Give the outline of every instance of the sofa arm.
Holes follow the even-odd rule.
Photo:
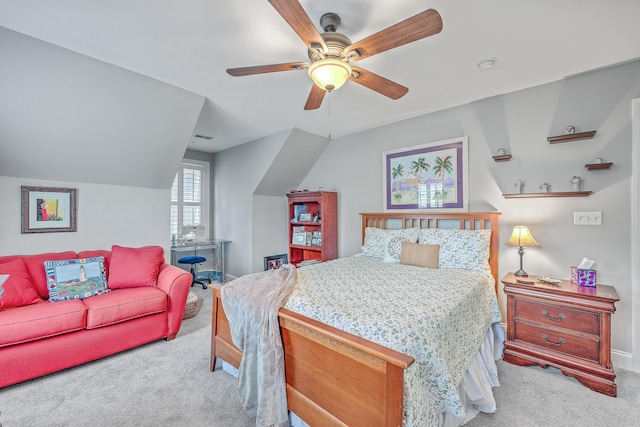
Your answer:
[[[188,295],[191,286],[192,278],[190,273],[167,263],[161,265],[157,281],[157,288],[168,294],[168,333],[167,340],[174,339],[180,329]]]

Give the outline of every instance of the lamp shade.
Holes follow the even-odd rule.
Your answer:
[[[351,68],[349,64],[340,60],[328,58],[316,61],[309,66],[308,71],[309,75],[317,86],[324,90],[331,91],[339,88],[344,84],[351,74]]]
[[[512,246],[528,247],[529,246],[539,246],[539,243],[535,240],[526,226],[515,226],[512,234],[510,238],[506,244]]]

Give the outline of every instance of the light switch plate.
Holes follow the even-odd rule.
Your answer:
[[[574,225],[602,225],[602,211],[590,211],[588,212],[574,212]]]

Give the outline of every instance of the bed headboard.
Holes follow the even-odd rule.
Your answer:
[[[492,229],[489,262],[492,274],[495,280],[497,291],[498,277],[499,222],[500,212],[435,212],[413,211],[403,211],[401,212],[366,213],[361,213],[362,219],[362,244],[364,244],[365,232],[365,227],[388,228],[455,228],[470,230],[481,229]]]

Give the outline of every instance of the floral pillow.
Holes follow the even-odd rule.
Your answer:
[[[49,301],[52,302],[74,299],[82,299],[108,292],[106,271],[103,257],[86,258],[63,260],[53,260],[44,262],[44,266],[46,274],[49,294]]]
[[[411,234],[403,235],[403,233],[399,233],[387,232],[384,239],[384,247],[383,262],[388,263],[399,263],[402,251],[403,242],[415,243],[418,239],[418,234]]]
[[[365,237],[364,244],[362,247],[362,255],[372,257],[383,259],[385,252],[385,239],[389,233],[400,236],[418,235],[419,228],[397,229],[391,230],[372,227],[365,227]]]
[[[440,245],[439,258],[438,262],[439,268],[455,268],[476,271],[491,275],[491,270],[489,264],[491,229],[473,230],[445,229],[425,229],[420,231],[419,243],[424,244],[435,244]]]

